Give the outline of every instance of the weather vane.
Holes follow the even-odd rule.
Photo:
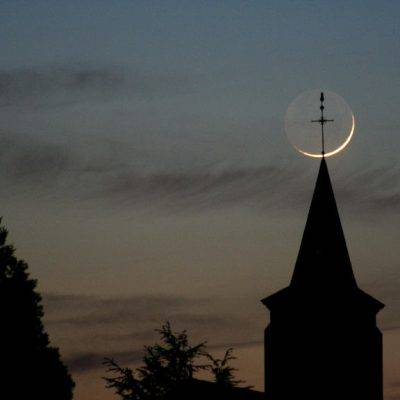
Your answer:
[[[289,106],[285,115],[285,129],[289,141],[298,152],[308,157],[315,158],[327,158],[337,154],[347,147],[353,137],[355,130],[355,117],[350,107],[342,97],[335,93],[327,91],[323,92],[319,89],[306,91],[301,94],[292,101]],[[324,102],[327,97],[329,101],[329,112],[330,116],[335,118],[335,123],[330,125],[328,123],[334,121],[325,116],[325,106]],[[320,119],[314,119],[316,108],[315,100],[320,96]],[[318,123],[320,127],[314,125],[315,129],[310,129],[310,122],[314,123]],[[325,137],[326,132],[329,137],[327,141]],[[326,128],[327,123],[330,129]]]
[[[325,143],[324,130],[324,126],[326,122],[331,122],[335,121],[332,119],[328,119],[324,118],[324,94],[325,93],[321,92],[320,99],[321,104],[320,107],[321,114],[320,119],[316,120],[311,120],[311,122],[316,123],[320,123],[321,127],[322,150],[321,153],[323,158],[325,154]]]

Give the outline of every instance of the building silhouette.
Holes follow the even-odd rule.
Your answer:
[[[338,212],[325,158],[322,158],[314,192],[294,272],[289,286],[262,300],[270,312],[270,322],[265,331],[265,391],[267,400],[319,399],[354,400],[382,400],[382,336],[376,324],[376,315],[385,305],[358,288],[353,272]]]

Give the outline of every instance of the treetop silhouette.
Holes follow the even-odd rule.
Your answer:
[[[27,262],[15,258],[15,248],[7,243],[8,230],[1,224],[2,220],[0,217],[0,305],[1,311],[0,352],[2,359],[0,370],[0,397],[3,398],[7,392],[7,398],[14,392],[13,398],[20,399],[53,398],[59,400],[71,400],[74,383],[66,367],[61,360],[59,352],[57,348],[50,346],[50,341],[42,323],[43,311],[40,294],[36,292],[37,281],[29,277]]]
[[[152,346],[144,346],[145,353],[143,359],[144,365],[135,370],[122,367],[113,359],[106,358],[103,364],[108,367],[107,371],[115,375],[111,377],[105,377],[106,387],[113,389],[124,400],[139,400],[164,399],[181,384],[193,380],[198,372],[203,371],[211,373],[214,382],[220,386],[234,387],[241,382],[234,379],[234,369],[228,363],[235,358],[232,354],[232,349],[228,349],[223,359],[214,358],[206,350],[206,343],[203,342],[193,346],[189,344],[188,336],[186,331],[173,333],[169,321],[160,328],[156,330],[160,336],[161,342]]]

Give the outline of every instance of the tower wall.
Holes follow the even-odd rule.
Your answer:
[[[375,322],[375,316],[367,313],[361,313],[357,315],[323,314],[328,311],[323,307],[308,315],[304,315],[305,311],[300,309],[291,312],[285,307],[284,311],[274,310],[271,316],[271,321],[265,332],[265,390],[267,400],[278,400],[307,399],[311,400],[332,399],[346,399],[383,400],[382,379],[382,336]]]

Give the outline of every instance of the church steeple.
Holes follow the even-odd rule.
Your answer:
[[[382,336],[376,324],[376,315],[384,306],[381,302],[361,290],[357,285],[353,272],[325,158],[324,135],[323,126],[329,121],[324,116],[324,97],[321,92],[321,119],[313,121],[321,124],[322,143],[321,162],[309,212],[294,271],[290,285],[263,299],[263,304],[270,310],[270,321],[265,331],[265,392],[267,400],[290,400],[297,398],[312,400],[362,399],[367,400],[383,400],[382,351]]]
[[[330,288],[342,290],[357,287],[352,268],[339,216],[333,191],[325,158],[322,158],[313,196],[303,236],[291,283],[291,288],[321,289],[325,291]]]

